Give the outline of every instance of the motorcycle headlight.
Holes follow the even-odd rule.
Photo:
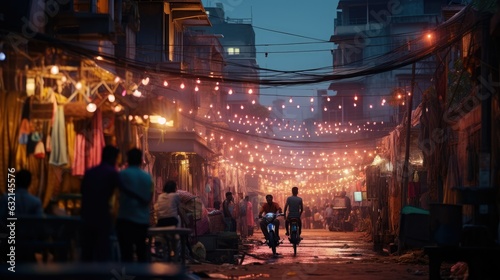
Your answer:
[[[266,221],[268,222],[272,222],[274,219],[274,214],[272,213],[266,213],[265,216]]]

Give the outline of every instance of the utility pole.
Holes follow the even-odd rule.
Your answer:
[[[406,137],[405,148],[405,160],[403,166],[402,178],[401,195],[401,208],[403,208],[406,204],[407,191],[407,187],[409,182],[409,157],[410,150],[411,130],[412,105],[413,101],[413,95],[415,84],[415,73],[416,61],[412,65],[412,73],[411,88],[411,92],[405,95],[408,97],[407,104],[408,108],[407,113]]]

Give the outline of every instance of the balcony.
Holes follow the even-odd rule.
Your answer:
[[[61,4],[59,12],[52,17],[48,17],[47,32],[54,36],[69,39],[79,39],[83,37],[89,39],[105,39],[110,38],[115,32],[115,27],[114,20],[109,10],[114,10],[114,7],[104,6],[101,4],[92,3],[96,1],[88,0],[71,0],[65,4]],[[49,10],[47,10],[47,14],[51,14]]]

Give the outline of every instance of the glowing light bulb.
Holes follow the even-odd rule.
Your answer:
[[[77,90],[78,88],[78,90],[82,89],[82,83],[81,82],[77,82],[75,86]]]
[[[182,89],[186,88],[185,87],[184,83],[181,83],[180,88]]]
[[[111,95],[108,95],[108,101],[110,102],[114,102],[116,98],[115,97],[113,94],[109,94]]]
[[[96,111],[97,107],[97,105],[96,104],[91,102],[92,103],[89,103],[86,107],[86,109],[87,111],[92,113]]]
[[[56,65],[55,65],[51,67],[50,72],[51,74],[55,75],[59,73],[59,67]]]
[[[231,89],[229,89],[228,94],[231,95],[233,94],[233,90]]]
[[[133,91],[132,95],[136,97],[141,97],[142,95],[142,93],[138,90],[134,90],[136,91]]]
[[[166,88],[168,86],[168,82],[166,81],[165,80],[163,84]]]

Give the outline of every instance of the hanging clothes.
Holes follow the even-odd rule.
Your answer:
[[[68,155],[70,167],[73,165],[75,156],[75,150],[76,134],[73,121],[69,120],[66,124],[67,143],[68,151]]]
[[[92,126],[90,136],[91,136],[90,141],[86,143],[87,152],[88,152],[85,165],[87,170],[95,166],[100,164],[101,160],[101,156],[102,150],[105,145],[102,122],[102,111],[99,109],[97,109],[93,116],[92,121]]]
[[[83,176],[85,172],[85,144],[86,140],[84,135],[80,133],[79,133],[75,135],[74,150],[74,157],[72,163],[72,175],[77,176]]]
[[[459,192],[458,194],[457,190],[453,188],[456,187],[461,186],[458,167],[458,161],[456,153],[450,153],[447,172],[443,188],[444,192],[443,199],[443,203],[450,204],[457,204],[459,197],[458,198]]]
[[[56,166],[62,166],[68,164],[68,160],[66,132],[64,112],[64,107],[61,105],[59,105],[54,120],[53,129],[52,127],[51,144],[52,146],[49,161],[49,163]]]

